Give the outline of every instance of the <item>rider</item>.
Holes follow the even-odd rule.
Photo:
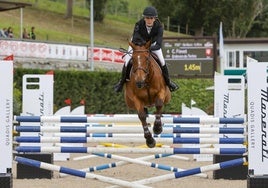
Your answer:
[[[170,91],[174,91],[178,89],[180,87],[170,80],[167,66],[166,66],[161,47],[162,43],[163,33],[163,29],[162,25],[160,21],[157,17],[157,10],[153,7],[149,6],[144,9],[143,14],[143,18],[138,21],[135,25],[133,34],[132,38],[132,42],[137,45],[142,45],[149,41],[151,41],[150,51],[151,51],[155,54],[156,54],[160,61],[161,65],[162,73],[165,81],[170,90]],[[122,73],[120,81],[114,86],[115,91],[117,92],[121,92],[126,79],[130,78],[129,77],[130,72],[131,68],[131,63],[129,63],[130,59],[131,59],[131,55],[129,53],[124,56],[125,63],[122,70]],[[131,53],[132,49],[129,45],[128,51]]]

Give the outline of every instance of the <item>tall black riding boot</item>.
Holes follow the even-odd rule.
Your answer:
[[[175,83],[170,80],[169,75],[168,69],[166,65],[162,66],[161,66],[164,79],[171,92],[175,91],[175,90],[179,89],[179,86]]]
[[[126,79],[129,79],[130,71],[132,66],[131,61],[129,61],[127,66],[123,65],[121,78],[118,83],[114,86],[114,90],[117,92],[121,92],[123,88],[124,82],[125,84]]]
[[[127,68],[124,64],[123,66],[121,76],[121,78],[118,83],[114,86],[114,90],[117,92],[121,92],[123,88],[124,83],[126,79],[126,70]]]

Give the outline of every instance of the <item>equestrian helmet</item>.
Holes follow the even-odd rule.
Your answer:
[[[146,7],[143,12],[143,16],[156,17],[157,17],[157,11],[154,7],[150,6],[148,7]]]

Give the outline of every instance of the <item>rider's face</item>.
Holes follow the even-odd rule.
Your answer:
[[[146,25],[147,26],[152,27],[155,20],[155,17],[153,17],[145,16],[144,18]]]

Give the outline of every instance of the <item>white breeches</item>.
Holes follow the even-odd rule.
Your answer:
[[[155,54],[156,54],[159,59],[162,66],[166,65],[165,64],[165,61],[163,55],[162,49],[158,49],[160,50],[151,51]],[[128,52],[131,52],[127,54],[124,56],[124,61],[125,61],[124,65],[127,66],[132,56],[131,55],[133,50],[131,46],[128,47]]]
[[[128,52],[124,57],[124,59],[125,63],[124,64],[126,68],[128,64],[132,56],[131,57],[133,50],[131,46],[129,46],[128,49],[129,54]]]
[[[151,51],[155,54],[156,54],[159,59],[162,66],[166,65],[165,64],[165,61],[163,55],[162,49],[160,48],[159,50]]]

